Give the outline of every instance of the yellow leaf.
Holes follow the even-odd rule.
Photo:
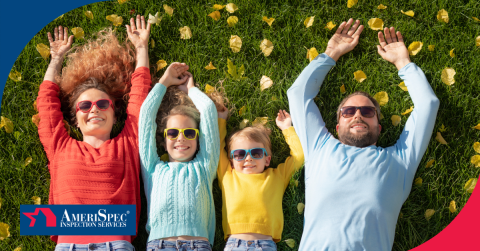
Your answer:
[[[110,21],[111,21],[114,26],[120,26],[123,22],[123,18],[120,16],[115,15],[117,14],[111,14],[113,15],[106,16],[106,19]]]
[[[151,46],[152,50],[155,46],[155,40],[154,42],[153,37],[150,41]]]
[[[302,214],[304,210],[305,206],[305,204],[303,203],[298,203],[297,208],[299,214]]]
[[[22,134],[18,131],[15,131],[14,133],[14,137],[18,140],[21,135]]]
[[[221,13],[217,10],[215,11],[214,11],[211,13],[207,15],[210,16],[213,20],[218,21],[220,19],[221,15]]]
[[[157,70],[158,72],[161,68],[162,69],[168,65],[166,61],[164,60],[160,60],[156,62],[157,66]]]
[[[369,20],[368,23],[367,23],[372,30],[383,30],[384,23],[382,19],[377,18],[373,18]]]
[[[474,155],[473,157],[472,155],[471,162],[475,167],[480,167],[480,155]]]
[[[431,209],[427,209],[425,213],[425,218],[428,220],[434,215],[435,211],[436,210]]]
[[[85,11],[84,13],[86,17],[92,20],[94,19],[93,13],[90,11]]]
[[[415,179],[414,184],[420,186],[422,185],[423,180],[420,176],[419,178]]]
[[[445,132],[446,131],[446,127],[442,124],[442,125],[439,129],[440,132]]]
[[[21,81],[21,73],[13,69],[12,69],[10,73],[9,74],[9,78],[16,82]]]
[[[234,13],[237,9],[238,11],[238,8],[234,3],[230,3],[226,5],[226,10],[230,13]]]
[[[357,4],[358,0],[348,0],[347,3],[347,8],[350,8]]]
[[[260,45],[260,48],[265,57],[268,57],[271,53],[273,51],[274,47],[273,43],[267,39],[263,39]]]
[[[230,47],[234,53],[238,53],[240,50],[242,45],[242,41],[240,37],[236,35],[231,35],[231,37],[229,41],[230,43]]]
[[[260,81],[260,85],[261,91],[265,90],[267,88],[271,87],[273,85],[273,81],[268,77],[264,75],[263,75]]]
[[[479,35],[476,39],[476,46],[479,47],[480,47],[480,37]]]
[[[401,117],[397,115],[392,115],[391,119],[392,121],[392,123],[394,126],[398,126],[399,125],[401,121]]]
[[[480,130],[480,122],[479,124],[473,127],[473,129],[475,129]]]
[[[446,145],[447,144],[448,144],[444,139],[439,131],[438,133],[437,131],[437,135],[435,139],[442,144]]]
[[[376,8],[379,9],[385,9],[388,7],[386,6],[382,4],[381,4]]]
[[[40,120],[39,114],[36,114],[32,116],[32,121],[38,128]]]
[[[478,153],[480,153],[480,142],[475,142],[473,145],[473,149]]]
[[[275,19],[273,18],[268,18],[265,16],[263,16],[262,19],[264,21],[270,26],[272,26],[272,22],[273,23]]]
[[[448,12],[446,10],[442,9],[443,10],[439,10],[437,14],[437,19],[442,22],[448,23],[449,21]]]
[[[36,46],[37,51],[41,54],[41,55],[44,60],[47,60],[49,58],[50,54],[50,50],[49,46],[46,45],[42,43],[38,44]]]
[[[229,27],[233,27],[237,22],[238,24],[238,17],[234,16],[229,16],[231,17],[227,18],[227,23]]]
[[[477,178],[473,178],[469,179],[466,183],[464,187],[467,191],[467,192],[472,193],[475,187],[478,180]]]
[[[36,99],[33,104],[34,110],[38,112],[37,103]]]
[[[336,23],[335,25],[332,21],[330,21],[326,24],[325,28],[329,29],[330,30],[331,30],[336,27]]]
[[[272,101],[276,101],[277,100],[276,96],[272,96],[271,99]]]
[[[119,4],[122,4],[130,0],[118,0]]]
[[[398,85],[403,91],[408,91],[408,89],[405,84],[406,83],[402,82]]]
[[[183,26],[185,27],[179,28],[180,34],[180,38],[183,39],[190,39],[192,37],[192,33],[189,27],[187,26]]]
[[[12,251],[21,251],[22,250],[22,246],[20,246],[16,248]]]
[[[307,28],[313,25],[314,20],[315,16],[310,16],[312,17],[308,17],[304,20],[304,24],[306,27]]]
[[[455,83],[454,76],[456,73],[454,69],[446,67],[443,71],[442,69],[441,78],[442,82],[446,84],[447,85],[451,85]]]
[[[32,157],[27,157],[24,162],[24,165],[25,167],[29,165],[32,161]]]
[[[84,39],[84,30],[80,27],[74,27],[76,28],[72,28],[71,30],[76,39]]]
[[[309,59],[309,63],[310,62],[315,59],[318,55],[319,54],[315,47],[313,47],[308,50],[307,51],[307,59]]]
[[[213,9],[218,10],[220,10],[224,8],[226,6],[224,5],[214,4],[213,7]]]
[[[248,119],[244,119],[240,122],[239,127],[239,129],[242,129],[246,127],[249,121]]]
[[[413,17],[414,16],[414,12],[411,10],[404,12],[402,9],[401,11],[402,13],[408,16]]]
[[[383,106],[387,104],[389,100],[388,93],[384,91],[382,91],[377,93],[372,97],[378,102],[380,106]]]
[[[163,154],[160,158],[160,160],[165,162],[169,162],[169,157],[168,153]]]
[[[285,243],[291,248],[294,248],[295,246],[295,240],[291,239],[287,239],[286,241],[285,239]]]
[[[210,65],[208,65],[204,68],[207,70],[212,70],[217,69],[212,63],[211,61],[209,64]]]
[[[244,65],[242,65],[237,71],[237,67],[232,63],[234,62],[230,61],[227,57],[227,63],[228,73],[231,75],[232,79],[237,80],[237,81],[242,79],[245,77],[242,77],[244,73]]]
[[[478,22],[480,22],[480,19],[476,18],[477,17],[473,17],[471,18]]]
[[[156,12],[155,16],[154,16],[149,13],[149,16],[148,23],[153,24],[151,25],[156,24],[158,26],[163,18],[163,16],[159,17],[159,12]]]
[[[31,199],[35,205],[40,205],[41,203],[41,198],[37,196],[33,196]]]
[[[457,212],[456,211],[456,204],[454,200],[452,200],[449,205],[449,209],[451,213]]]
[[[58,17],[53,20],[55,21],[64,17],[64,14],[63,14]]]
[[[246,106],[244,106],[240,108],[239,112],[239,116],[243,116],[241,115],[245,114],[246,110]]]
[[[426,168],[428,168],[432,166],[435,161],[433,158],[432,160],[428,161],[425,167]]]
[[[402,113],[401,114],[401,115],[405,115],[411,113],[412,112],[414,107],[412,105],[410,108],[406,110]]]
[[[173,14],[174,9],[169,6],[165,4],[164,3],[163,7],[166,13],[170,16],[174,15]]]
[[[454,50],[453,48],[449,53],[449,54],[452,58],[455,57]]]
[[[367,78],[366,74],[363,71],[359,70],[355,72],[354,73],[354,77],[357,81],[361,83],[362,82]]]
[[[341,94],[345,94],[346,92],[344,84],[342,84],[342,87],[341,85],[340,90]]]
[[[380,113],[380,120],[383,120],[384,118],[384,117],[382,113]]]
[[[299,180],[291,180],[289,184],[291,187],[298,187],[299,182],[297,181]]]
[[[205,86],[205,93],[208,94],[213,93],[215,90],[216,89],[212,86],[208,84]]]
[[[435,45],[428,45],[428,50],[430,51],[434,51]]]
[[[8,224],[1,222],[0,223],[0,240],[3,240],[9,237],[10,237],[9,226]]]
[[[414,41],[416,42],[412,42],[408,47],[409,55],[415,55],[422,49],[423,45],[423,43],[418,41]]]
[[[6,132],[8,133],[12,133],[13,131],[14,126],[12,121],[9,119],[3,116],[1,116],[0,128],[4,127]]]
[[[265,125],[268,121],[268,117],[257,117],[252,123],[253,126],[260,125]]]

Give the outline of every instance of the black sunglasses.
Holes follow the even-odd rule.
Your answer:
[[[362,116],[367,117],[365,118],[370,118],[374,117],[376,113],[376,109],[375,107],[367,106],[345,106],[341,108],[341,115],[345,118],[349,118],[354,116],[357,110],[360,110]]]

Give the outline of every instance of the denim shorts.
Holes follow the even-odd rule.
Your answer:
[[[124,240],[121,240],[117,241],[108,242],[100,243],[79,244],[69,243],[61,243],[56,245],[55,251],[93,251],[91,250],[100,251],[135,251],[135,249],[133,245],[129,242]]]
[[[185,251],[212,251],[212,249],[209,242],[204,240],[182,240],[170,241],[160,240],[156,239],[158,240],[153,240],[147,243],[147,251],[155,251],[159,250],[168,251],[178,251],[176,250]]]
[[[271,240],[245,240],[233,238],[230,237],[227,241],[224,251],[276,251],[277,249],[275,242]]]

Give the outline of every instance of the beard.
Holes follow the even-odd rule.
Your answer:
[[[361,148],[369,146],[374,144],[377,142],[379,135],[379,131],[375,128],[370,128],[368,124],[361,120],[357,120],[352,122],[347,126],[343,127],[339,127],[339,133],[338,131],[339,140],[344,144],[353,146]],[[358,123],[364,124],[367,128],[367,132],[359,134],[354,134],[350,132],[351,125],[355,124]]]

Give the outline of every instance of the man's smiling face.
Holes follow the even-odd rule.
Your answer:
[[[375,116],[368,118],[362,115],[359,109],[357,109],[355,115],[349,118],[344,118],[341,113],[336,127],[340,141],[344,144],[359,147],[365,147],[376,144],[381,130],[381,126],[378,121],[378,112],[375,113]],[[359,107],[360,106],[366,106],[375,107],[371,100],[367,97],[362,95],[356,95],[349,98],[342,107],[351,106]]]

